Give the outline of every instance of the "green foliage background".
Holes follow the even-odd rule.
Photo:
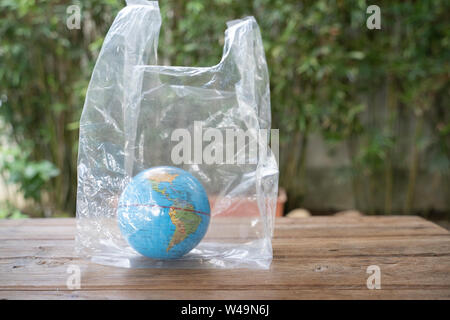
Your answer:
[[[375,3],[358,0],[313,1],[271,0],[236,1],[228,0],[159,1],[163,20],[159,44],[159,62],[166,65],[207,66],[215,64],[221,59],[225,22],[248,15],[254,15],[260,25],[270,71],[273,127],[280,128],[280,152],[281,184],[289,193],[288,209],[301,206],[308,194],[305,167],[311,134],[319,133],[331,144],[346,143],[351,165],[336,173],[351,181],[356,201],[355,207],[369,213],[411,212],[414,208],[417,178],[423,168],[444,178],[444,192],[450,196],[450,116],[449,108],[450,2],[445,0],[423,1],[379,1]],[[30,214],[47,215],[74,214],[76,195],[76,166],[79,118],[91,72],[105,35],[116,14],[124,5],[123,1],[99,0],[79,2],[50,0],[0,0],[0,132],[2,147],[0,154],[0,172],[6,181],[17,183],[25,195],[39,204]],[[382,30],[366,29],[366,7],[371,4],[380,5],[382,15]],[[72,4],[80,5],[83,14],[81,30],[70,30],[66,27],[67,7]],[[382,118],[376,116],[375,97],[382,91],[387,108]],[[393,208],[393,190],[400,190],[402,204],[400,210]],[[397,183],[399,175],[406,183]],[[405,119],[413,125],[405,127]]]

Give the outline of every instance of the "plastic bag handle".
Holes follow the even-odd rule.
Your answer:
[[[238,70],[241,78],[236,86],[236,90],[241,91],[240,97],[246,97],[244,101],[239,101],[239,103],[252,104],[259,117],[261,128],[269,128],[271,120],[270,109],[270,99],[269,76],[261,34],[257,23],[254,17],[250,16],[242,19],[229,21],[227,24],[228,28],[225,32],[225,38],[224,53],[218,68],[224,67],[229,69],[235,66]]]
[[[155,6],[159,7],[158,1],[154,1],[140,0],[126,0],[126,2],[127,6],[136,5],[144,5]]]
[[[255,19],[253,16],[249,16],[242,19],[234,20],[227,22],[228,27],[225,32],[225,36],[224,53],[221,62],[227,62],[227,60],[232,60],[232,62],[243,67],[248,67],[248,63],[254,63],[255,58],[260,54],[264,55],[264,49],[263,49],[260,31]]]

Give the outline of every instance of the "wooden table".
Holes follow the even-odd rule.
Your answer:
[[[277,218],[274,242],[274,259],[270,270],[199,270],[127,269],[98,265],[76,257],[73,252],[75,228],[75,219],[0,220],[0,299],[88,299],[92,298],[111,299],[335,299],[450,299],[450,234],[444,229],[419,217],[401,216],[353,218],[317,217],[292,219],[286,218]],[[66,285],[68,265],[79,265],[81,272],[81,290],[69,290]],[[368,290],[366,283],[368,277],[367,268],[370,264],[379,266],[381,273],[381,289]]]

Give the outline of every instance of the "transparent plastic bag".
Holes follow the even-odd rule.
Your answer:
[[[229,22],[225,34],[225,45],[221,61],[213,67],[176,67],[156,65],[156,50],[161,20],[157,2],[128,1],[128,6],[119,13],[106,37],[91,79],[81,119],[78,167],[77,228],[76,250],[96,263],[135,268],[269,268],[272,258],[272,247],[271,243],[278,190],[278,169],[275,157],[267,145],[267,131],[270,127],[270,96],[268,72],[260,33],[255,19],[251,17]],[[130,246],[119,229],[117,214],[120,195],[134,177],[145,170],[157,166],[169,166],[181,168],[193,175],[205,188],[211,208],[209,228],[203,240],[191,251],[178,259],[164,260],[150,259],[139,254]],[[203,159],[204,152],[213,141],[214,135],[214,156],[222,152],[223,158]],[[183,135],[191,138],[189,156],[184,148],[182,153],[178,153]],[[226,139],[237,132],[248,134],[235,148],[236,139]],[[254,145],[255,140],[259,152],[249,152]]]

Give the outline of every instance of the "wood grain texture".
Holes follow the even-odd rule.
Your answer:
[[[76,257],[73,251],[75,228],[75,219],[0,220],[0,299],[450,299],[450,234],[444,229],[419,217],[400,216],[353,218],[329,217],[314,217],[301,219],[277,218],[273,243],[274,259],[270,270],[221,270],[127,269],[98,265]],[[81,268],[81,289],[73,291],[66,288],[67,268],[71,263]],[[381,269],[381,290],[368,290],[366,286],[367,275],[366,268],[370,265],[378,265]],[[233,220],[223,220],[224,227],[233,227]]]

